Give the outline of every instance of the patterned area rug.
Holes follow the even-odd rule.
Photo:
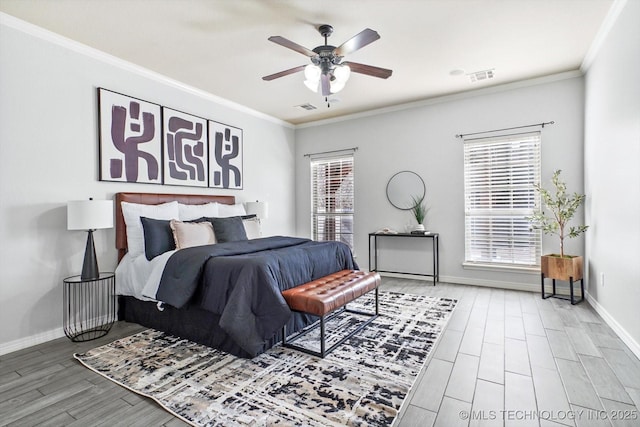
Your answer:
[[[364,329],[341,345],[323,359],[278,346],[251,360],[243,359],[197,344],[152,330],[148,330],[74,356],[88,368],[141,395],[154,399],[165,409],[192,425],[201,426],[285,426],[294,425],[317,426],[347,425],[362,426],[390,425],[397,415],[405,398],[456,305],[457,300],[380,291],[380,316]],[[362,309],[370,308],[372,296],[366,295],[348,307]],[[339,316],[326,325],[329,335],[337,323],[352,323],[352,318]],[[313,337],[304,337],[310,344]]]

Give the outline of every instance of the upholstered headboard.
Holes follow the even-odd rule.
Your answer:
[[[215,202],[231,205],[235,203],[235,196],[221,195],[203,195],[175,194],[143,193],[116,193],[115,198],[116,236],[116,247],[118,250],[118,262],[122,259],[127,251],[127,243],[126,228],[121,206],[122,201],[141,204],[154,205],[174,201],[185,204],[195,205]]]

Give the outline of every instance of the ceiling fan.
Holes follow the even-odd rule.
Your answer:
[[[302,71],[305,71],[305,85],[315,93],[320,89],[323,96],[327,97],[342,90],[351,72],[358,73],[385,79],[391,76],[393,70],[348,61],[342,62],[343,57],[379,39],[380,35],[375,31],[368,28],[362,31],[338,47],[328,45],[327,39],[333,32],[333,27],[329,25],[320,25],[317,30],[324,38],[324,45],[316,47],[312,50],[306,48],[281,36],[270,36],[268,40],[285,47],[310,57],[311,63],[307,65],[303,65],[266,76],[261,79],[268,81]]]

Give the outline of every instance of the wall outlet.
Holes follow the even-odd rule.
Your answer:
[[[604,272],[601,272],[600,278],[601,286],[604,287],[605,281],[605,276]]]

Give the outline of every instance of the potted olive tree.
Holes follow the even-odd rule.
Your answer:
[[[566,185],[560,178],[561,170],[555,170],[551,180],[555,190],[553,193],[539,185],[535,185],[535,189],[539,192],[542,201],[549,213],[542,210],[527,218],[535,228],[540,228],[546,235],[555,235],[559,237],[560,248],[559,254],[550,254],[541,256],[541,271],[543,278],[549,278],[574,282],[582,279],[583,261],[583,256],[565,255],[564,250],[564,238],[574,238],[587,231],[588,225],[569,226],[569,223],[585,199],[585,195],[576,193],[568,195]]]

